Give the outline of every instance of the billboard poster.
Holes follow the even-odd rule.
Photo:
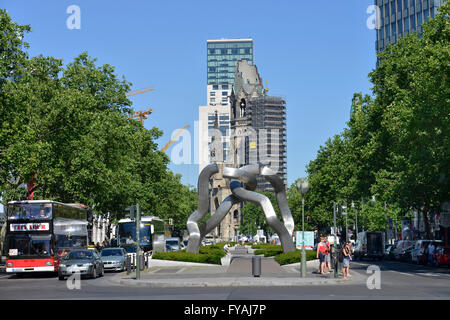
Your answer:
[[[313,250],[314,246],[314,232],[312,231],[306,231],[304,232],[305,242],[305,250]],[[302,249],[302,245],[303,239],[302,234],[304,233],[301,231],[297,231],[296,234],[296,248],[298,249]]]

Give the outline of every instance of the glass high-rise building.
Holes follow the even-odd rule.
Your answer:
[[[252,39],[221,39],[217,40],[207,40],[207,85],[227,84],[232,85],[234,81],[236,66],[238,60],[247,60],[251,66],[254,62],[254,48]]]
[[[399,38],[412,32],[422,33],[422,24],[430,18],[434,18],[437,13],[438,9],[443,3],[444,0],[375,0],[374,3],[380,10],[380,28],[376,30],[377,32],[375,47],[377,52],[383,51],[385,47],[391,43],[393,44],[397,42]]]

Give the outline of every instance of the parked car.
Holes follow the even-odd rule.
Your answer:
[[[380,259],[380,260],[384,258],[385,250],[385,239],[384,232],[378,231],[366,231],[358,233],[358,239],[356,242],[354,252],[355,259],[369,258],[376,259]]]
[[[415,242],[412,240],[402,240],[398,241],[393,252],[394,260],[396,260],[400,261],[402,256],[407,248],[413,245],[414,245]]]
[[[434,255],[434,265],[438,267],[442,266],[446,266],[450,265],[450,247],[439,247]]]
[[[88,276],[92,278],[96,278],[98,276],[104,276],[104,270],[103,263],[100,258],[97,252],[90,250],[74,250],[66,254],[59,265],[58,272],[58,276],[59,280],[64,280],[66,276],[70,276],[75,273],[78,273],[82,276]]]
[[[384,258],[386,260],[394,260],[393,251],[395,247],[395,245],[390,245],[386,246]]]
[[[173,238],[166,238],[165,242],[166,248],[166,252],[174,251],[178,251],[182,249],[181,248],[180,239],[175,237],[171,237]]]
[[[105,271],[106,270],[121,271],[124,271],[126,267],[126,262],[127,252],[122,248],[107,248],[102,250],[100,256],[104,266]]]
[[[436,247],[443,243],[442,242],[441,240],[417,240],[415,244],[415,247],[412,252],[412,259],[413,263],[422,264],[426,264],[428,259],[426,255],[426,249],[430,243],[433,243]]]
[[[414,244],[408,247],[404,250],[402,252],[400,256],[400,260],[404,262],[408,262],[411,263],[412,261],[411,257],[411,253],[414,248]]]

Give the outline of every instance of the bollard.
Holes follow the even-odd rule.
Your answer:
[[[145,258],[144,254],[142,254],[139,262],[140,266],[140,270],[143,271],[145,266]]]
[[[261,274],[261,257],[259,256],[253,256],[252,259],[252,275],[255,277],[259,277]]]

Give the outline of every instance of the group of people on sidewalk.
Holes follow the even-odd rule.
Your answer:
[[[316,258],[319,259],[319,267],[318,274],[326,274],[329,272],[333,272],[333,269],[331,265],[331,247],[329,242],[326,237],[321,237],[317,247],[317,253]],[[351,257],[351,243],[347,241],[338,253],[339,262],[342,262],[342,273],[345,280],[348,277],[352,277],[349,273]]]

